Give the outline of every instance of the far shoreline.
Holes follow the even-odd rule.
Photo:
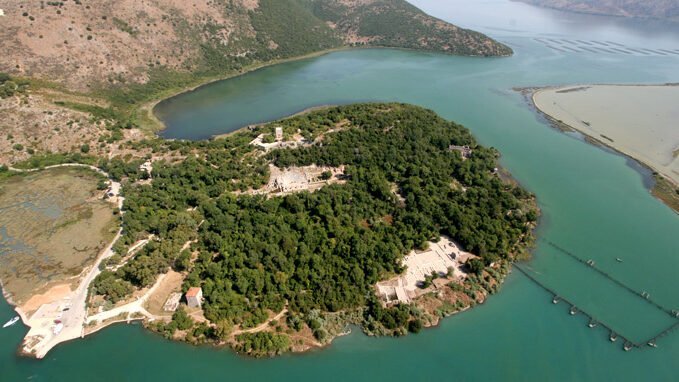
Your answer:
[[[239,77],[281,64],[294,62],[321,57],[334,53],[356,50],[393,50],[407,52],[412,52],[436,54],[447,56],[473,58],[499,59],[511,57],[516,53],[512,50],[512,54],[497,56],[487,56],[457,55],[449,53],[436,51],[404,48],[383,46],[343,46],[337,48],[327,49],[299,56],[258,63],[247,66],[237,72],[214,76],[201,79],[188,86],[171,89],[161,93],[152,99],[141,104],[137,109],[141,112],[141,116],[144,121],[142,129],[156,136],[162,137],[159,133],[167,128],[165,124],[157,115],[155,109],[159,104],[185,94],[200,90],[200,88],[211,85],[215,83]]]
[[[162,93],[153,99],[144,103],[138,108],[142,113],[142,117],[152,124],[146,126],[145,130],[149,131],[155,135],[160,137],[159,133],[167,128],[165,124],[156,114],[155,108],[161,103],[182,95],[188,93],[196,91],[203,87],[222,81],[231,79],[246,75],[257,71],[263,69],[280,64],[324,56],[332,53],[357,49],[362,49],[359,47],[340,47],[338,48],[328,49],[299,56],[250,65],[237,72],[214,76],[201,79],[186,87],[175,88]]]

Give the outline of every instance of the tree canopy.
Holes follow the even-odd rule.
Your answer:
[[[102,274],[97,291],[119,291],[128,283],[145,287],[172,265],[189,270],[184,287],[201,286],[205,297],[204,314],[211,322],[231,322],[250,328],[266,320],[266,310],[279,311],[287,304],[291,312],[306,313],[312,310],[333,312],[370,305],[376,281],[401,272],[402,256],[445,234],[483,259],[480,268],[496,260],[509,258],[523,246],[536,216],[529,193],[516,186],[502,182],[495,173],[498,152],[478,145],[468,130],[425,109],[401,104],[360,104],[326,109],[277,122],[287,135],[298,132],[316,143],[295,149],[276,149],[266,154],[248,143],[256,135],[273,129],[274,123],[207,142],[148,142],[142,144],[166,146],[192,154],[177,164],[155,162],[152,183],[125,187],[123,244],[128,245],[151,233],[158,238],[114,274]],[[324,186],[320,190],[273,197],[236,192],[261,187],[268,179],[268,162],[281,167],[311,165],[346,166],[347,183]],[[407,309],[376,313],[392,326],[408,326]],[[186,241],[196,239],[197,258],[192,262],[179,250]],[[473,149],[468,159],[448,147],[452,145],[467,145]],[[253,349],[259,340],[273,341],[269,338],[253,338]],[[420,330],[415,322],[411,329]]]

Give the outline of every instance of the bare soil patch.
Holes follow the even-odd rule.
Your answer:
[[[68,295],[71,291],[70,285],[66,284],[60,284],[52,287],[44,293],[34,295],[25,303],[21,307],[22,311],[29,315],[40,307],[44,304],[48,304],[59,300]]]
[[[149,313],[159,316],[171,316],[173,312],[165,312],[163,309],[164,304],[173,292],[181,292],[181,287],[184,277],[181,273],[170,270],[160,284],[148,298],[145,306]]]
[[[55,101],[69,101],[96,106],[100,101],[86,97],[79,97],[50,90],[40,91],[30,91],[27,95],[15,96],[0,100],[0,164],[12,164],[29,158],[33,154],[40,154],[64,152],[79,152],[82,146],[87,144],[89,148],[88,154],[93,155],[105,156],[109,153],[111,144],[100,145],[99,138],[108,134],[103,123],[93,121],[90,114],[77,111],[55,104]],[[136,131],[126,131],[130,139],[138,139],[142,136]],[[18,145],[22,148],[17,149]]]
[[[0,37],[6,50],[11,52],[0,57],[0,67],[11,69],[12,74],[53,80],[79,91],[89,91],[97,85],[119,84],[132,82],[145,83],[149,78],[149,71],[160,66],[173,70],[185,71],[195,64],[195,57],[200,56],[200,44],[211,38],[219,39],[222,44],[231,43],[235,35],[242,38],[251,34],[247,12],[227,11],[221,1],[151,0],[147,1],[127,0],[90,2],[81,4],[72,2],[19,2],[11,0],[0,0],[0,8],[5,11]],[[243,6],[254,9],[259,3],[255,0],[238,0]],[[208,26],[213,33],[200,33]]]
[[[574,129],[590,138],[595,142],[609,147],[643,163],[676,184],[679,183],[679,159],[674,154],[679,146],[679,131],[676,127],[676,121],[679,116],[676,99],[679,95],[679,85],[593,85],[584,87],[545,88],[534,93],[533,102],[538,109],[553,119]]]

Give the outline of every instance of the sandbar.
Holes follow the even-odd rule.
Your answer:
[[[666,85],[585,85],[540,89],[533,94],[533,101],[536,107],[558,124],[567,126],[597,141],[639,161],[675,184],[679,186],[679,84],[668,84]]]

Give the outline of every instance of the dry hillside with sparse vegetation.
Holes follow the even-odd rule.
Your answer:
[[[518,0],[526,3],[551,8],[576,12],[625,17],[651,18],[664,19],[675,21],[679,21],[679,0]]]
[[[392,0],[325,0],[321,1],[293,0],[146,0],[121,0],[113,2],[97,0],[45,1],[27,1],[0,0],[0,8],[5,12],[0,33],[4,48],[13,53],[0,58],[1,69],[12,75],[34,77],[60,83],[73,90],[84,91],[101,86],[149,82],[157,71],[180,72],[202,72],[236,70],[255,61],[263,61],[294,56],[357,42],[428,49],[471,55],[499,55],[511,53],[507,48],[482,35],[461,29],[426,15],[404,1]]]
[[[207,82],[239,74],[263,65],[338,48],[357,46],[376,46],[426,50],[473,56],[494,56],[511,54],[511,49],[479,33],[462,29],[427,15],[404,0],[120,0],[13,1],[0,0],[0,39],[7,54],[0,55],[0,164],[11,164],[35,156],[77,152],[81,154],[109,157],[118,154],[121,142],[141,139],[145,133],[162,128],[151,112],[156,101]]]

